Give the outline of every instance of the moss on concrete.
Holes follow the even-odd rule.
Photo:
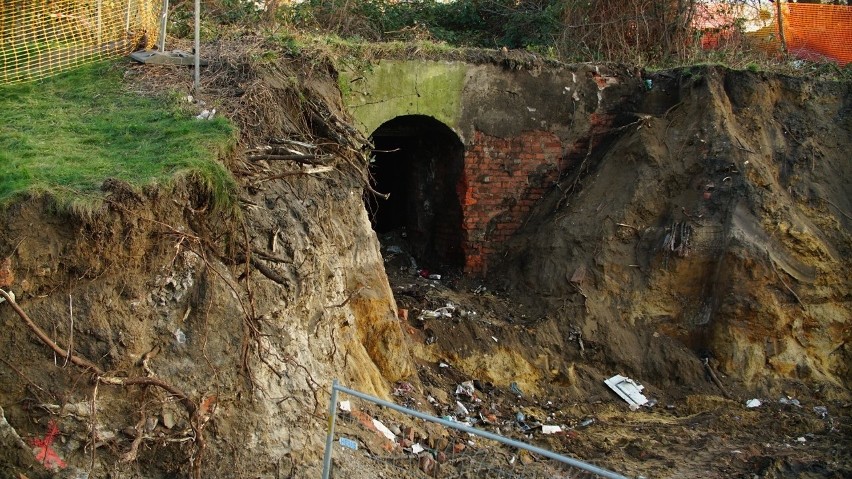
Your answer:
[[[358,128],[366,135],[370,135],[382,124],[396,117],[406,115],[425,115],[435,118],[458,132],[462,107],[462,93],[467,71],[470,65],[453,62],[393,61],[383,61],[368,71],[346,71],[341,73],[339,82],[347,108],[354,117]]]

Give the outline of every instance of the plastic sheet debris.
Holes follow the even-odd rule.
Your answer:
[[[456,405],[455,414],[458,416],[462,417],[466,417],[469,415],[469,411],[460,401],[456,401]]]
[[[424,310],[418,315],[418,319],[422,321],[424,320],[444,318],[452,318],[453,312],[457,309],[452,303],[448,303],[446,306],[432,310]]]
[[[346,412],[350,412],[352,411],[351,406],[351,402],[347,400],[345,401],[340,401],[339,406],[340,410]]]
[[[514,394],[519,397],[523,396],[523,394],[516,382],[512,382],[510,385],[510,391]]]
[[[392,441],[396,441],[396,435],[380,421],[374,418],[372,420],[374,427],[388,439]]]
[[[200,114],[196,116],[196,119],[201,120],[212,120],[214,117],[216,113],[216,109],[215,108],[211,110],[205,109],[204,109]]]
[[[745,404],[747,408],[755,408],[759,407],[763,404],[762,403],[759,399],[754,398],[749,400]]]
[[[475,393],[475,387],[473,381],[465,381],[457,386],[455,393],[458,396],[467,396],[472,398]]]
[[[414,386],[409,382],[402,381],[398,383],[394,389],[393,395],[398,397],[403,396],[411,395],[414,391]]]
[[[620,375],[615,375],[604,382],[617,394],[629,404],[631,409],[635,410],[649,402],[648,398],[641,393],[644,387],[631,379]]]
[[[175,340],[177,344],[182,345],[186,343],[187,339],[185,333],[179,328],[174,331]]]
[[[779,399],[779,403],[781,404],[788,405],[792,405],[797,407],[801,407],[801,402],[797,399],[787,397],[783,397]]]
[[[828,416],[828,411],[827,407],[823,406],[814,406],[813,409],[814,413],[815,413],[822,419],[826,419]]]
[[[340,437],[339,440],[340,445],[349,449],[358,451],[358,446],[357,442],[351,439]]]
[[[562,432],[562,430],[561,426],[557,425],[542,425],[541,428],[542,433],[547,435],[554,434]]]
[[[418,443],[414,443],[411,447],[411,452],[414,454],[419,454],[419,453],[424,451],[424,448]]]
[[[807,439],[804,437],[798,437],[797,440],[797,442],[803,443],[807,442]]]

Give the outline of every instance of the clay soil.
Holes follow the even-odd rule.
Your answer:
[[[102,384],[49,351],[5,304],[0,306],[4,350],[0,372],[0,477],[53,477],[30,453],[43,451],[53,423],[59,427],[52,446],[69,464],[60,477],[161,477],[319,477],[328,385],[337,376],[368,392],[438,416],[447,416],[633,477],[662,478],[842,478],[852,476],[852,410],[849,319],[852,315],[852,85],[710,67],[646,74],[654,86],[625,99],[618,121],[552,187],[482,280],[439,269],[439,281],[422,277],[401,233],[375,237],[362,202],[364,172],[356,152],[363,141],[347,123],[329,63],[292,60],[258,72],[225,58],[206,90],[244,129],[239,153],[228,162],[242,186],[239,215],[212,212],[191,182],[168,194],[111,183],[112,196],[102,212],[89,218],[49,213],[49,201],[36,199],[7,209],[0,241],[4,284],[18,293],[20,305],[53,337],[117,377],[155,376],[184,389],[191,407],[154,387],[120,389]],[[590,477],[539,457],[401,417],[379,407],[352,400],[352,411],[338,413],[338,436],[355,440],[357,451],[335,445],[335,477]],[[261,142],[283,137],[313,144],[337,161],[327,177],[304,165],[249,161],[239,155]],[[653,404],[633,410],[602,382],[617,373],[641,383]],[[168,73],[139,73],[141,86],[182,85]],[[399,435],[393,444],[373,429],[375,417]],[[68,323],[71,294],[78,320]],[[560,432],[546,435],[542,426],[559,426]],[[415,443],[427,452],[411,453]]]

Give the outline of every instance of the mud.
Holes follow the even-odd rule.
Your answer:
[[[3,211],[0,256],[10,259],[0,276],[21,307],[56,342],[95,363],[113,377],[155,377],[181,388],[198,410],[194,413],[160,388],[101,384],[39,341],[10,308],[0,303],[3,350],[0,378],[1,477],[298,477],[318,476],[330,380],[441,415],[453,414],[460,400],[481,426],[636,477],[847,477],[852,474],[849,382],[850,252],[852,93],[850,85],[707,67],[652,74],[653,89],[624,98],[632,119],[593,145],[536,206],[522,230],[504,248],[504,261],[481,280],[446,272],[439,282],[419,277],[401,236],[375,237],[363,201],[365,165],[356,131],[348,125],[330,64],[289,59],[261,67],[223,56],[204,91],[244,128],[242,149],[226,161],[242,184],[239,212],[213,212],[192,180],[170,191],[113,186],[103,209],[88,217],[51,213],[49,199],[31,198]],[[417,463],[404,468],[374,459],[388,453],[374,433],[342,417],[341,433],[358,439],[360,451],[335,455],[337,477],[422,477]],[[286,162],[248,160],[242,150],[283,137],[311,143],[335,158],[324,173]],[[640,381],[657,404],[634,412],[602,383],[616,372]],[[437,450],[468,438],[424,428],[375,408],[367,412],[395,426],[420,428],[414,437]],[[495,471],[517,452],[485,443],[466,446]],[[517,458],[515,477],[555,477],[553,465],[535,457]],[[68,465],[53,474],[25,451],[45,442]],[[181,85],[167,70],[135,71],[139,84]],[[561,424],[564,433],[551,436],[518,424],[518,411],[532,423]],[[476,379],[478,401],[454,395],[459,383]],[[421,319],[421,313],[448,306],[450,316]],[[758,409],[744,407],[751,397],[764,401]]]

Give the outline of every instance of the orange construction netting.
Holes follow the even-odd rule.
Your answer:
[[[32,81],[89,63],[126,54],[151,45],[157,37],[158,14],[160,10],[160,0],[0,0],[0,85]]]
[[[806,60],[833,59],[843,66],[852,61],[852,6],[793,3],[785,3],[782,7],[784,33],[789,53]]]

